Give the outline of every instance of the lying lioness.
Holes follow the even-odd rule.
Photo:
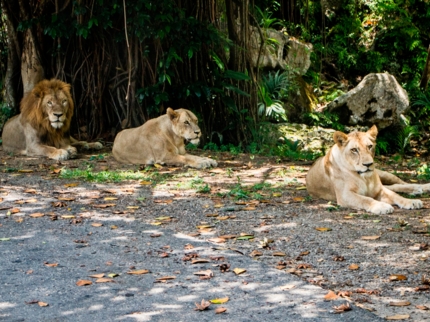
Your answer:
[[[406,209],[415,209],[422,208],[422,201],[415,199],[406,199],[395,192],[403,192],[413,194],[423,193],[425,191],[430,191],[430,184],[408,184],[397,177],[384,171],[375,169],[374,163],[375,145],[378,129],[374,125],[368,132],[353,132],[347,135],[336,130],[333,137],[335,144],[324,157],[319,158],[310,169],[307,175],[306,182],[308,192],[314,197],[335,201],[341,206],[365,210],[377,214],[393,213],[393,205]]]
[[[155,164],[153,163],[184,165],[200,169],[213,166],[217,166],[217,162],[210,158],[191,155],[186,153],[184,141],[197,145],[200,139],[201,133],[198,123],[197,117],[190,111],[185,109],[179,109],[175,110],[168,108],[166,114],[154,119],[149,120],[141,126],[136,128],[123,130],[117,134],[113,146],[113,155],[117,161],[124,163],[137,164]]]

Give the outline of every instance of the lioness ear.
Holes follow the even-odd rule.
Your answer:
[[[166,113],[169,117],[171,121],[172,121],[178,117],[179,115],[178,113],[173,110],[173,109],[169,107],[166,112]]]
[[[336,131],[333,135],[334,142],[340,147],[345,144],[346,144],[347,140],[348,140],[348,136],[344,133],[339,131]]]
[[[373,125],[368,131],[367,133],[372,137],[376,139],[378,132],[376,125]]]

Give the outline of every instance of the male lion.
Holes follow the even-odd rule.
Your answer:
[[[11,118],[4,126],[2,137],[4,151],[31,156],[46,156],[55,160],[64,160],[75,157],[77,153],[76,147],[81,147],[87,149],[100,149],[104,146],[100,142],[90,143],[83,141],[78,141],[72,138],[69,133],[70,124],[74,109],[74,104],[70,92],[70,85],[54,78],[50,80],[43,80],[37,84],[32,90],[25,95],[21,101],[20,106],[21,113]]]
[[[335,144],[324,157],[319,158],[310,169],[307,175],[306,182],[308,192],[315,197],[335,201],[341,206],[365,210],[377,214],[393,213],[393,205],[406,209],[417,209],[423,206],[421,200],[413,199],[406,199],[395,192],[403,192],[414,194],[430,191],[430,184],[408,184],[397,177],[384,171],[375,169],[374,160],[376,136],[378,132],[375,124],[368,132],[354,132],[347,134],[337,131],[333,135]]]
[[[217,162],[213,159],[186,154],[184,140],[197,145],[201,134],[197,118],[191,111],[184,109],[179,109],[175,110],[168,108],[166,114],[150,120],[145,123],[140,127],[124,130],[118,133],[114,141],[113,148],[113,155],[117,161],[124,163],[139,164],[152,164],[156,163],[165,164],[173,164],[184,165],[200,169],[213,166],[217,166]]]

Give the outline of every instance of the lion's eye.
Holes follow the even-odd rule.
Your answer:
[[[352,148],[351,151],[353,153],[358,153],[358,149],[356,148]]]
[[[62,103],[64,105],[66,105],[67,104],[67,100],[63,100]]]
[[[52,106],[52,101],[49,101],[46,103],[50,106]]]
[[[373,145],[368,145],[368,149],[371,150],[373,147]]]
[[[184,124],[186,125],[190,125],[189,121],[185,121]]]

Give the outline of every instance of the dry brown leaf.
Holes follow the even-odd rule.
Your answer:
[[[150,271],[145,269],[141,269],[141,270],[128,271],[127,274],[138,275],[146,274],[150,272]]]
[[[76,283],[77,286],[84,286],[91,285],[92,283],[92,281],[88,280],[78,280]]]
[[[210,302],[203,299],[202,300],[200,304],[199,303],[195,303],[196,306],[195,310],[198,311],[202,311],[207,309],[211,304]]]
[[[35,218],[39,218],[44,216],[44,214],[42,213],[33,213],[29,215],[30,217]]]
[[[113,207],[117,205],[113,203],[108,203],[106,204],[93,204],[92,206],[96,208],[104,208]]]
[[[173,200],[171,199],[166,200],[164,199],[160,199],[158,200],[154,200],[154,203],[162,203],[169,204],[173,202]]]
[[[21,212],[20,211],[20,209],[18,208],[13,208],[9,211],[13,214]]]
[[[89,275],[89,277],[96,278],[100,278],[104,277],[105,274],[104,273],[100,273],[100,274]]]
[[[385,317],[386,320],[402,320],[409,319],[410,315],[406,314],[400,314],[396,315],[390,316]]]
[[[399,275],[395,274],[390,276],[389,275],[389,280],[392,281],[398,281],[407,280],[407,277],[404,275]]]
[[[67,183],[69,184],[64,184],[65,187],[75,187],[79,185],[79,183]]]
[[[317,231],[324,232],[330,231],[333,229],[326,227],[317,227],[315,228]]]
[[[28,189],[24,190],[24,194],[25,193],[35,194],[36,192],[36,190],[34,189]]]
[[[208,241],[216,243],[222,243],[226,242],[226,239],[218,237],[213,238],[209,239],[208,240]]]
[[[244,211],[252,211],[256,209],[255,207],[245,207],[241,209]]]
[[[91,226],[96,227],[100,227],[104,225],[101,223],[92,223]]]
[[[350,270],[358,270],[359,269],[359,265],[353,263],[353,265],[352,263],[349,267]]]
[[[280,257],[286,256],[286,253],[282,252],[274,252],[273,251],[272,256],[282,256]]]
[[[233,239],[237,237],[237,235],[221,235],[223,236],[219,236],[219,238],[228,239]]]
[[[223,313],[227,311],[227,309],[223,307],[218,307],[220,308],[215,309],[215,313],[218,314],[219,314]]]
[[[409,306],[411,303],[408,301],[397,301],[395,302],[390,302],[389,305],[392,306]]]
[[[45,262],[44,265],[48,267],[57,267],[58,265],[58,263],[51,263]]]
[[[176,279],[176,276],[166,276],[158,278],[155,280],[160,281],[165,281],[169,280]]]
[[[366,240],[376,240],[380,238],[382,236],[362,236],[361,239]]]
[[[351,297],[352,293],[351,291],[339,291],[338,294],[338,296],[343,297]]]
[[[424,305],[416,305],[415,307],[421,310],[429,310],[429,307],[428,307]]]
[[[114,279],[110,278],[99,278],[94,282],[99,283],[104,283],[115,282]]]
[[[208,269],[208,270],[199,271],[192,274],[205,277],[210,278],[214,276],[214,275],[212,271],[213,270]]]
[[[36,303],[41,307],[45,307],[49,306],[49,304],[45,302],[39,301]]]
[[[352,310],[352,308],[349,303],[346,303],[341,305],[336,307],[337,306],[333,306],[333,308],[335,311],[335,313],[340,313]]]
[[[63,201],[75,201],[76,198],[74,197],[57,197],[58,200]]]
[[[324,300],[328,301],[335,300],[338,298],[338,294],[337,296],[336,293],[331,290],[329,290],[329,292],[324,296]]]
[[[251,257],[262,256],[263,254],[262,252],[257,250],[253,250],[250,254]]]

